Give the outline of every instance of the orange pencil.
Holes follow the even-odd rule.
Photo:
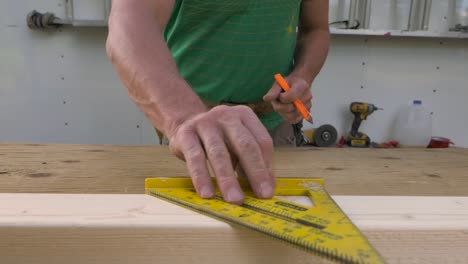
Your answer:
[[[299,99],[295,99],[293,103],[294,103],[295,106],[301,114],[304,119],[312,124],[313,124],[313,120],[312,117],[309,112],[303,104]],[[285,92],[289,91],[290,88],[288,84],[284,78],[278,73],[279,74],[275,74],[274,77],[276,81],[279,85]]]

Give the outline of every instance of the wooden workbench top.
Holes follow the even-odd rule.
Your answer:
[[[0,145],[0,194],[0,226],[0,263],[11,263],[161,263],[330,263],[258,234],[219,222],[148,196],[144,195],[144,179],[148,177],[165,177],[187,176],[185,164],[171,155],[165,146],[133,146],[38,144],[4,144]],[[406,149],[296,148],[298,149],[276,149],[274,168],[277,177],[323,177],[328,191],[339,205],[389,263],[468,263],[467,243],[468,239],[468,149]],[[35,194],[39,193],[76,193],[72,194]]]
[[[276,149],[274,168],[276,177],[320,177],[325,178],[327,190],[334,195],[399,195],[422,196],[466,196],[468,192],[468,149],[422,149],[414,148],[402,149],[299,148],[295,149]],[[187,176],[184,163],[171,155],[165,146],[125,146],[58,144],[25,144],[3,143],[0,146],[0,192],[94,193],[143,193],[145,177],[174,177]]]
[[[153,263],[186,264],[331,264],[331,262],[255,232],[219,221],[144,194],[0,194],[0,263],[17,264],[29,263],[40,264],[81,264],[85,263],[140,264]],[[389,264],[467,264],[468,258],[468,197],[340,196],[333,196],[333,198]]]

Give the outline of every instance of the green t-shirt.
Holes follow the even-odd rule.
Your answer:
[[[262,98],[271,87],[274,81],[273,77],[276,72],[287,76],[293,68],[293,58],[296,42],[296,30],[300,9],[301,0],[176,0],[174,8],[163,35],[176,62],[180,73],[202,99],[216,103],[222,102],[251,103],[261,102]],[[273,128],[284,120],[278,114],[275,112],[259,117],[263,124],[269,129]]]

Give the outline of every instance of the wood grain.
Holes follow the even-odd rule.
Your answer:
[[[440,196],[460,196],[468,194],[468,150],[452,148],[448,149],[419,149],[415,148],[402,149],[300,148],[296,149],[276,149],[274,169],[276,177],[325,177],[327,190],[332,194],[341,195],[397,195]],[[45,144],[28,144],[2,143],[0,147],[0,192],[69,193],[143,193],[144,179],[148,177],[187,177],[185,164],[171,155],[165,146],[123,146],[101,145]]]
[[[300,250],[292,248],[281,242],[236,226],[232,226],[146,195],[88,194],[0,194],[0,263],[9,263],[195,263],[329,263]],[[336,201],[389,263],[468,263],[468,197],[415,197],[333,196]]]

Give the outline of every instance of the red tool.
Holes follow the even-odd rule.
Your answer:
[[[399,147],[399,142],[397,141],[390,141],[388,142],[379,143],[373,142],[372,141],[371,146],[374,148],[395,148]]]
[[[450,144],[455,144],[450,139],[442,137],[432,137],[430,142],[428,146],[428,148],[448,148]]]

